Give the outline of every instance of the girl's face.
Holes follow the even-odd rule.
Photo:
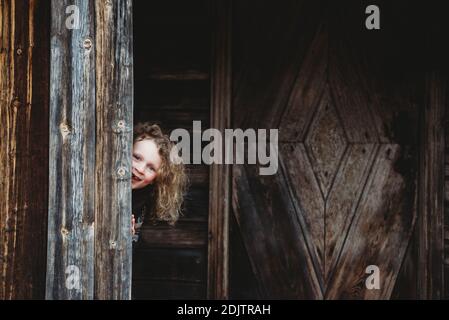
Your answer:
[[[140,189],[145,187],[152,183],[155,179],[162,162],[158,149],[154,141],[146,139],[147,140],[143,140],[135,142],[133,146],[132,167],[132,189]]]

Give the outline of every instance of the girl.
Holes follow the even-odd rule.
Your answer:
[[[159,126],[155,124],[152,125],[147,122],[145,123],[138,123],[134,128],[134,139],[132,158],[132,178],[131,182],[132,190],[132,223],[133,241],[137,241],[140,228],[145,218],[154,222],[158,220],[167,222],[172,225],[178,220],[185,191],[186,191],[186,177],[183,164],[177,159],[170,158],[176,154],[171,152],[174,145],[167,136],[163,134]]]

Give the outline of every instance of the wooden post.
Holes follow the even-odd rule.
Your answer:
[[[442,298],[443,283],[444,237],[443,233],[444,195],[444,114],[447,101],[447,85],[438,71],[428,72],[426,79],[426,99],[422,114],[420,162],[419,195],[419,237],[418,260],[418,290],[420,299],[438,299]]]
[[[0,156],[0,299],[43,299],[45,290],[45,267],[47,200],[48,165],[47,161],[48,149],[48,55],[49,51],[48,38],[49,5],[47,1],[35,0],[0,0]]]
[[[47,299],[131,299],[131,195],[130,176],[132,137],[133,84],[132,59],[132,0],[103,1],[87,0],[68,1],[52,0],[52,11],[50,134],[50,183],[47,280]],[[79,25],[73,29],[67,28],[67,7],[73,5],[71,12],[79,12]]]
[[[230,170],[229,165],[211,165],[210,174],[209,215],[208,269],[207,295],[209,299],[228,299],[228,245],[230,194]],[[212,43],[211,92],[211,127],[220,130],[223,134],[225,128],[230,128],[231,122],[231,0],[215,0],[212,4],[212,15],[215,26],[212,36]]]
[[[97,108],[96,113],[97,117],[96,182],[95,193],[96,197],[95,216],[96,225],[95,236],[95,299],[131,299],[131,262],[132,258],[131,227],[131,158],[133,119],[133,61],[132,0],[119,0],[117,1],[96,1],[97,59],[96,57]]]
[[[95,29],[94,0],[67,1],[52,0],[50,96],[49,207],[48,216],[47,283],[46,299],[92,299],[94,294],[94,238],[95,142],[95,56],[94,35]],[[66,8],[74,3],[79,10],[79,29],[68,29],[66,25]]]

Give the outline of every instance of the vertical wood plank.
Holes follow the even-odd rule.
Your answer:
[[[45,288],[42,281],[45,277],[45,253],[46,197],[47,169],[46,156],[41,154],[47,151],[46,136],[48,120],[41,118],[41,114],[48,115],[46,104],[48,97],[48,71],[37,63],[44,61],[48,47],[45,35],[48,30],[42,23],[46,16],[46,4],[39,0],[1,0],[0,6],[0,178],[0,299],[42,299]],[[39,30],[44,37],[42,40],[34,30]],[[37,44],[36,37],[42,41]]]
[[[438,299],[442,297],[444,246],[443,224],[444,206],[444,128],[443,124],[445,107],[447,100],[447,85],[438,71],[428,72],[426,79],[426,99],[422,114],[420,162],[420,173],[419,184],[420,188],[419,199],[419,232],[420,236],[418,254],[418,291],[421,299]]]
[[[228,165],[221,165],[213,164],[210,170],[209,217],[208,268],[208,276],[207,295],[209,299],[228,299],[228,254],[229,220],[230,182],[230,169]],[[223,132],[225,128],[230,128],[231,122],[231,1],[225,0],[215,0],[212,4],[212,14],[215,25],[212,37],[212,47],[213,51],[211,73],[211,128],[215,128]]]
[[[52,21],[51,28],[51,65],[50,88],[50,111],[49,192],[47,270],[46,299],[93,299],[94,238],[94,188],[95,178],[93,170],[95,165],[95,84],[94,7],[94,0],[67,1],[53,0],[51,4]],[[73,4],[79,8],[79,29],[67,29],[66,24],[66,7]]]
[[[96,99],[97,107],[96,111],[97,123],[96,132],[97,138],[96,161],[96,174],[95,193],[96,197],[95,212],[96,229],[95,236],[95,299],[131,299],[131,256],[132,252],[131,233],[131,163],[133,104],[133,61],[132,0],[118,0],[116,1],[96,1],[96,44],[97,48],[96,67],[96,82],[97,86]]]
[[[48,193],[49,111],[50,35],[50,2],[46,0],[37,0],[33,1],[27,1],[29,6],[29,25],[32,30],[29,52],[33,56],[29,71],[33,75],[30,84],[32,93],[31,100],[28,139],[29,140],[26,158],[29,163],[25,171],[28,179],[23,182],[26,186],[28,212],[23,216],[21,248],[19,252],[22,257],[20,264],[22,269],[15,281],[20,286],[15,297],[19,299],[43,299],[45,295],[45,284],[46,264],[47,232]],[[24,19],[21,14],[19,19]]]

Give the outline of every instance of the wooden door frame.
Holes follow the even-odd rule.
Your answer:
[[[448,85],[441,73],[437,70],[426,73],[425,84],[425,100],[422,108],[420,128],[421,141],[419,155],[419,174],[418,183],[419,187],[418,206],[418,266],[417,290],[419,299],[441,299],[444,295],[444,270],[443,266],[444,260],[444,200],[445,186],[444,182],[445,172],[445,130],[444,130],[447,105],[447,95]]]
[[[210,168],[209,195],[208,260],[207,299],[228,299],[229,290],[228,286],[229,280],[229,228],[231,169],[230,165],[220,164],[212,164]],[[211,18],[213,22],[211,72],[211,110],[210,123],[211,127],[222,131],[231,126],[231,15],[232,7],[231,0],[214,0],[211,4]]]

